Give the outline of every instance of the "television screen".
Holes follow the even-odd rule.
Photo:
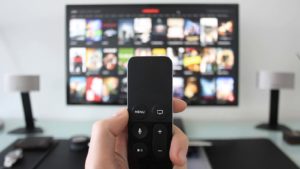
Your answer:
[[[162,5],[68,5],[66,12],[66,46],[67,68],[67,104],[96,104],[103,105],[107,104],[122,105],[127,103],[127,62],[132,56],[144,57],[167,56],[173,61],[173,96],[184,100],[191,105],[238,105],[238,5],[232,4],[192,4],[188,5],[176,4]]]

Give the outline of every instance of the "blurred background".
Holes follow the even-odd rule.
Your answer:
[[[95,0],[49,0],[5,1],[1,0],[0,10],[0,118],[23,118],[21,103],[18,93],[5,93],[3,89],[2,77],[7,73],[16,73],[37,74],[41,75],[41,90],[37,93],[32,93],[32,104],[35,117],[39,119],[66,119],[75,121],[100,119],[111,115],[122,106],[66,106],[66,72],[65,33],[65,4],[98,4],[107,3],[107,1]],[[189,107],[182,116],[187,119],[196,119],[202,121],[217,121],[226,120],[230,121],[261,120],[267,119],[269,108],[269,92],[256,89],[256,72],[263,69],[274,71],[287,71],[296,73],[295,89],[283,92],[280,98],[280,116],[281,120],[300,119],[300,91],[299,87],[300,81],[300,62],[295,55],[300,52],[300,24],[299,20],[300,12],[299,8],[300,4],[299,0],[278,1],[268,0],[263,1],[257,0],[248,1],[244,0],[229,1],[225,0],[213,1],[208,3],[239,3],[239,105],[235,107]],[[129,4],[142,2],[138,0],[112,0],[108,2],[114,4],[124,3]],[[183,3],[177,0],[154,1],[146,0],[142,3]],[[189,0],[188,3],[207,3],[207,1],[199,0]]]

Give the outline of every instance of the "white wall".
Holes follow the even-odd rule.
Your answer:
[[[41,91],[32,95],[33,108],[36,118],[69,119],[78,120],[103,118],[109,116],[121,107],[97,106],[66,106],[65,85],[65,4],[82,4],[89,3],[96,4],[105,3],[109,1],[93,0],[84,1],[76,0],[43,0],[7,1],[1,0],[0,11],[0,118],[22,118],[22,109],[19,94],[3,93],[3,74],[12,72],[21,73],[32,73],[41,75]],[[296,53],[300,51],[300,0],[288,0],[284,1],[278,0],[236,0],[232,1],[220,0],[213,3],[240,3],[240,103],[238,107],[223,108],[199,107],[192,107],[187,109],[183,116],[187,118],[194,118],[204,120],[231,120],[266,119],[268,112],[268,92],[255,89],[255,77],[256,71],[261,69],[296,72],[296,89],[292,91],[283,91],[281,97],[281,116],[285,119],[300,119],[300,91],[299,87],[300,81],[300,62],[296,58]],[[129,1],[121,0],[111,0],[110,3],[158,3],[163,1],[139,0]],[[207,3],[212,1],[196,0],[189,0],[190,3]],[[168,0],[163,3],[180,3],[182,0]]]

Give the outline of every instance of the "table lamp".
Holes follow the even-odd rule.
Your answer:
[[[17,134],[26,134],[41,133],[43,129],[39,128],[36,128],[35,126],[33,117],[32,112],[30,98],[29,92],[32,91],[38,91],[39,89],[39,76],[37,75],[6,75],[4,78],[4,88],[6,91],[13,92],[20,92],[24,111],[25,118],[25,122],[26,126],[23,128],[19,128],[11,131],[8,133]]]
[[[279,97],[279,90],[284,89],[293,89],[294,87],[294,81],[295,77],[294,73],[280,72],[275,72],[260,71],[257,75],[257,87],[260,89],[266,90],[270,90],[270,109],[269,122],[265,124],[261,124],[255,127],[259,128],[257,129],[274,130],[280,130],[278,131],[290,130],[289,128],[283,125],[278,124],[278,117]]]

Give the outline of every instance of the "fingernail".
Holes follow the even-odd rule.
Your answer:
[[[179,157],[184,163],[187,159],[187,151],[185,150],[180,150],[179,153]]]

